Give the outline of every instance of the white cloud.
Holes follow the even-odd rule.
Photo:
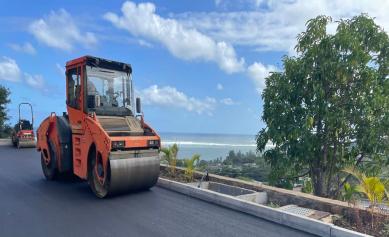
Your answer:
[[[148,48],[152,48],[154,46],[152,44],[144,40],[140,39],[139,38],[138,42],[140,46],[143,46]]]
[[[97,43],[97,39],[93,33],[89,32],[82,33],[76,24],[73,17],[66,11],[63,8],[58,11],[51,11],[49,15],[37,20],[33,21],[29,26],[29,30],[35,37],[39,41],[51,47],[69,51],[73,49],[75,44],[81,44],[85,47],[92,47]]]
[[[224,98],[220,100],[220,103],[227,105],[234,105],[239,104],[230,98]]]
[[[10,44],[9,46],[14,50],[18,52],[21,52],[33,55],[33,54],[37,53],[36,52],[35,48],[30,44],[32,43],[26,42],[23,44]]]
[[[4,80],[9,81],[16,82],[20,80],[20,76],[21,72],[18,65],[17,65],[16,61],[10,58],[6,57],[2,57],[2,59],[0,59],[0,80]]]
[[[221,5],[222,0],[215,0],[215,4],[217,7],[220,3]]]
[[[174,19],[170,18],[164,18],[155,13],[156,9],[155,5],[151,3],[142,3],[136,4],[130,1],[126,1],[122,6],[122,16],[111,12],[105,14],[104,18],[113,23],[116,27],[127,30],[132,34],[138,37],[143,37],[160,43],[168,49],[170,53],[179,58],[186,60],[196,60],[211,61],[217,63],[221,69],[228,73],[238,72],[244,70],[244,58],[238,59],[235,52],[234,48],[229,44],[224,41],[216,41],[210,37],[200,32],[192,27],[186,27]]]
[[[27,84],[32,87],[32,88],[41,90],[45,88],[45,85],[43,77],[40,75],[31,75],[27,73],[24,73],[24,78]]]
[[[223,90],[224,88],[222,84],[218,83],[216,87],[218,91],[219,90]]]
[[[19,67],[16,61],[12,59],[7,57],[3,57],[2,61],[0,61],[0,80],[5,80],[13,82],[20,82],[24,83],[33,88],[41,91],[42,92],[48,92],[43,76],[39,75],[31,75],[27,73],[23,73],[22,77],[22,72]]]
[[[230,12],[221,11],[215,12],[190,12],[174,15],[172,15],[179,23],[187,27],[192,27],[216,39],[228,42],[234,45],[241,45],[252,46],[257,50],[266,51],[271,50],[289,52],[293,52],[297,34],[305,30],[305,25],[306,21],[319,15],[330,15],[335,21],[344,18],[349,18],[362,13],[368,13],[371,17],[375,17],[376,22],[387,30],[389,29],[389,14],[387,14],[389,7],[389,1],[385,0],[363,0],[357,1],[319,0],[313,1],[297,0],[293,1],[287,0],[274,1],[270,0],[264,0],[258,2],[261,7],[255,10],[245,10]],[[248,0],[246,9],[253,9],[252,5],[256,2]]]
[[[146,104],[161,106],[166,107],[172,107],[184,109],[188,111],[195,112],[199,114],[207,113],[208,115],[212,115],[212,111],[214,110],[217,103],[215,99],[210,97],[206,97],[205,99],[199,99],[192,97],[187,96],[187,95],[173,87],[168,86],[160,87],[157,85],[153,85],[149,87],[136,92],[142,99],[142,101]]]
[[[254,62],[253,64],[248,67],[247,72],[249,77],[251,78],[255,85],[257,89],[257,90],[261,90],[265,88],[265,78],[268,77],[271,72],[273,72],[277,71],[277,68],[275,66],[271,65],[263,65],[262,63],[258,62]]]
[[[255,9],[259,7],[266,0],[215,0],[215,6],[222,9],[226,10],[233,9],[244,9],[251,8]]]

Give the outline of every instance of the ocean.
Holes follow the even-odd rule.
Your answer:
[[[194,154],[200,154],[202,160],[212,160],[220,157],[225,158],[230,150],[245,152],[251,151],[256,152],[256,146],[255,135],[242,135],[220,134],[200,134],[178,133],[160,133],[161,138],[162,146],[163,147],[169,146],[175,143],[179,146],[178,159],[189,158]]]

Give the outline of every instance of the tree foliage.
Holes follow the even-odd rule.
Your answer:
[[[197,165],[197,168],[202,171],[206,170],[210,173],[229,177],[242,179],[253,180],[264,182],[269,182],[268,178],[270,170],[270,166],[266,162],[262,156],[251,151],[245,152],[230,150],[228,154],[225,159],[220,157],[216,159],[207,161],[205,160],[200,160]],[[283,187],[285,186],[279,185]]]
[[[343,187],[342,197],[343,201],[347,201],[347,202],[350,207],[351,203],[353,205],[355,205],[356,199],[357,198],[356,195],[358,191],[357,190],[357,186],[351,185],[350,183],[346,182]]]
[[[7,115],[7,110],[6,106],[10,103],[9,94],[10,96],[10,91],[6,88],[4,86],[0,85],[0,138],[4,137],[8,137],[10,134],[12,129],[10,127],[6,122],[9,118]]]
[[[200,160],[200,155],[198,154],[194,154],[189,160],[189,158],[184,160],[185,166],[185,176],[189,182],[192,182],[193,180],[193,175],[195,166]]]
[[[164,155],[163,158],[168,162],[170,173],[173,177],[175,174],[175,173],[177,162],[177,157],[178,151],[179,149],[177,144],[175,142],[173,145],[166,148],[162,148],[161,151]]]
[[[283,57],[283,72],[273,72],[266,80],[266,88],[263,92],[264,107],[263,118],[267,126],[258,133],[257,140],[257,149],[266,152],[263,154],[272,167],[271,177],[275,179],[282,177],[296,177],[307,170],[313,182],[314,194],[321,196],[333,196],[338,193],[342,186],[340,171],[347,165],[360,165],[364,161],[369,160],[382,164],[388,161],[389,145],[389,39],[387,33],[368,16],[364,14],[337,22],[337,28],[334,34],[327,33],[328,24],[332,21],[330,17],[320,16],[308,21],[306,31],[298,35],[296,48],[298,57]],[[265,151],[267,142],[272,142],[276,147]]]
[[[255,163],[260,160],[258,158],[258,157],[255,153],[251,151],[244,153],[240,151],[236,152],[234,150],[230,150],[228,154],[223,162],[224,165],[227,165],[240,166],[244,164],[251,163]]]

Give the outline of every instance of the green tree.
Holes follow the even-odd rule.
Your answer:
[[[335,34],[329,34],[326,30],[332,18],[324,16],[319,16],[308,21],[306,31],[298,35],[296,48],[298,57],[283,57],[283,71],[273,73],[266,78],[266,87],[262,94],[264,105],[263,119],[267,126],[257,134],[257,149],[264,152],[265,159],[270,163],[272,170],[270,177],[274,180],[279,178],[298,177],[307,173],[312,179],[314,195],[335,197],[346,181],[340,182],[340,170],[347,165],[359,165],[364,161],[388,161],[389,145],[389,39],[387,33],[381,28],[369,16],[362,14],[351,19],[339,20]],[[265,145],[271,141],[275,147],[265,151]]]
[[[9,94],[10,96],[10,91],[6,88],[4,86],[0,85],[0,138],[9,136],[11,132],[11,130],[10,126],[6,124],[6,122],[9,118],[7,115],[7,110],[6,106],[10,103]]]

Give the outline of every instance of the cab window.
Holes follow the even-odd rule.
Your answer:
[[[78,68],[69,69],[67,75],[67,81],[68,89],[67,102],[68,106],[69,106],[76,109],[80,109],[80,105],[81,99],[80,101],[81,91],[81,79],[80,81],[81,76],[81,72],[80,67],[76,67]]]

